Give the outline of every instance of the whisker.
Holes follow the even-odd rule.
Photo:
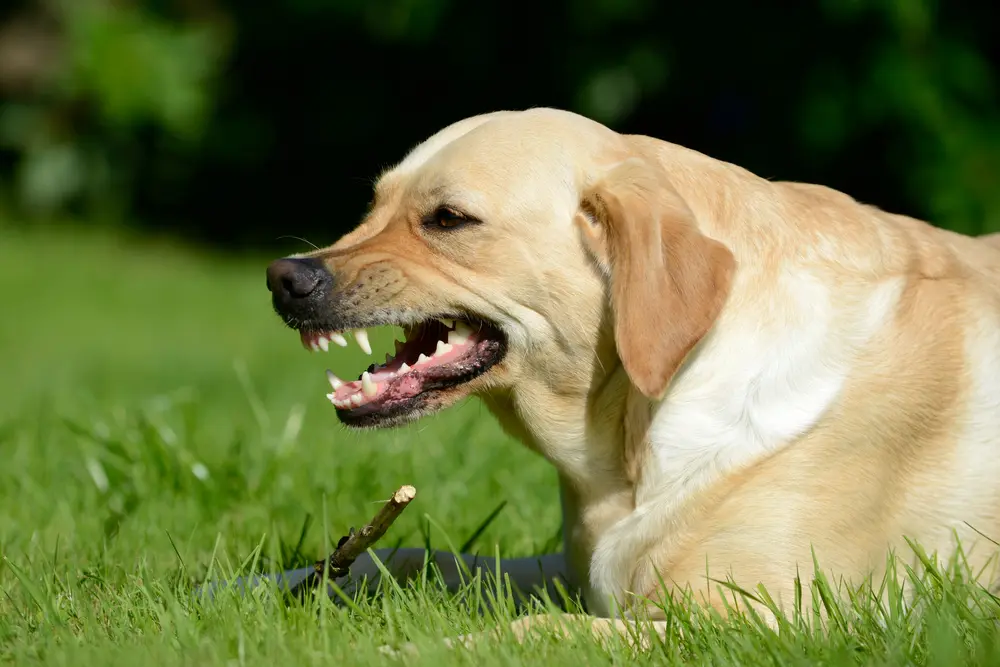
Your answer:
[[[276,238],[276,240],[289,239],[297,240],[309,245],[314,249],[319,250],[320,247],[304,238],[291,235],[283,235]]]

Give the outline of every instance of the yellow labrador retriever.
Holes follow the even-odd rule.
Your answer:
[[[316,351],[347,344],[349,336],[370,353],[365,327],[401,324],[407,336],[388,361],[352,380],[330,375],[330,399],[344,425],[361,428],[389,427],[415,420],[471,395],[479,395],[504,427],[558,469],[565,520],[564,553],[502,561],[500,568],[522,590],[545,588],[555,579],[581,593],[597,631],[609,628],[676,589],[692,590],[704,604],[724,610],[715,580],[731,580],[749,590],[761,583],[787,609],[797,572],[813,572],[813,553],[827,572],[852,582],[884,571],[888,549],[905,554],[907,537],[946,558],[960,541],[971,567],[991,585],[1000,530],[1000,240],[970,238],[874,208],[823,186],[768,181],[738,167],[651,137],[623,135],[578,115],[549,108],[478,116],[455,123],[423,142],[378,180],[371,208],[360,226],[327,249],[275,261],[267,271],[276,312]],[[422,565],[423,550],[401,550],[386,563],[402,579]],[[447,581],[457,583],[457,563],[448,553],[434,555]],[[373,563],[363,559],[352,574],[375,576]]]

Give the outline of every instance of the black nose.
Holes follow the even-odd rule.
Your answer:
[[[310,297],[324,282],[332,282],[332,276],[320,260],[313,258],[284,258],[272,262],[267,269],[267,285],[270,292],[278,299],[283,302]]]

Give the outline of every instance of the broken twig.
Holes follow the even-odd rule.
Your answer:
[[[318,584],[322,580],[324,573],[331,579],[341,578],[349,574],[349,569],[356,559],[383,536],[391,525],[407,506],[415,498],[416,492],[414,486],[404,485],[397,490],[369,523],[356,532],[352,527],[349,533],[340,539],[334,552],[327,558],[316,562],[314,566],[315,573],[295,588],[300,589]]]

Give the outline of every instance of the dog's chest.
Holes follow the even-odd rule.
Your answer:
[[[654,406],[647,435],[648,448],[639,470],[634,509],[610,526],[597,538],[590,560],[588,601],[601,607],[609,597],[621,601],[625,591],[632,590],[653,552],[659,550],[665,562],[670,562],[674,536],[669,526],[683,524],[682,515],[690,500],[719,482],[725,477],[794,442],[817,424],[836,404],[854,373],[858,354],[889,321],[899,297],[900,282],[892,280],[854,295],[854,309],[834,308],[827,287],[802,278],[782,294],[782,309],[743,309],[743,315],[722,321],[698,347],[672,382],[665,397]]]
[[[785,316],[763,321],[756,313],[730,322],[714,331],[674,380],[663,400],[655,406],[648,434],[651,457],[636,503],[640,504],[649,498],[668,496],[676,503],[727,472],[738,469],[796,440],[818,423],[837,400],[853,371],[857,354],[887,322],[899,296],[900,282],[891,280],[862,296],[854,313],[839,312],[832,306],[829,288],[800,276],[785,293],[791,307]]]

